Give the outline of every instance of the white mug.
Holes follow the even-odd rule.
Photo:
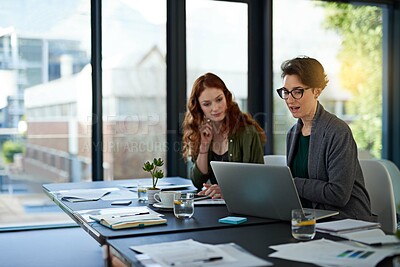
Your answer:
[[[180,194],[180,192],[176,191],[162,191],[154,194],[154,200],[164,207],[168,207],[171,208],[173,207],[174,197],[175,194]]]

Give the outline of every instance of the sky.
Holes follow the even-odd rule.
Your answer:
[[[166,1],[160,0],[154,0],[138,1],[126,0],[122,0],[120,1],[124,3],[129,6],[130,6],[135,9],[139,10],[142,15],[150,22],[154,24],[165,24],[166,22]]]

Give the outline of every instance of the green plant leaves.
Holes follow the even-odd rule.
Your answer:
[[[153,164],[158,167],[160,167],[164,165],[164,161],[160,158],[156,159],[155,157],[153,160]]]
[[[162,170],[158,170],[154,172],[154,177],[157,178],[161,178],[165,175],[164,174]]]
[[[154,165],[148,161],[145,163],[144,162],[143,170],[149,172],[153,170],[154,169]]]
[[[159,170],[156,168],[161,167],[164,165],[164,161],[160,158],[154,158],[152,163],[150,163],[150,161],[145,162],[143,168],[143,170],[150,173],[152,177],[152,182],[153,188],[157,188],[156,187],[158,180],[159,179],[163,178],[164,174],[162,170]]]

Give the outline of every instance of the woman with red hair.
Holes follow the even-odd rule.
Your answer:
[[[190,175],[194,185],[198,188],[200,195],[207,195],[213,198],[221,198],[222,194],[210,165],[210,161],[221,161],[255,163],[264,163],[263,156],[263,146],[266,141],[266,136],[264,131],[254,119],[248,114],[241,112],[239,106],[232,98],[232,94],[227,88],[225,84],[217,75],[211,73],[207,73],[197,78],[194,83],[188,103],[183,125],[183,155],[185,159],[191,158],[194,164]]]

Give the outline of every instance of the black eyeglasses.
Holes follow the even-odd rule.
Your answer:
[[[286,88],[282,87],[282,88],[276,90],[279,96],[283,99],[288,99],[290,94],[291,94],[294,99],[301,99],[303,96],[305,90],[311,89],[311,87],[303,88],[297,88],[290,91],[289,92]]]

